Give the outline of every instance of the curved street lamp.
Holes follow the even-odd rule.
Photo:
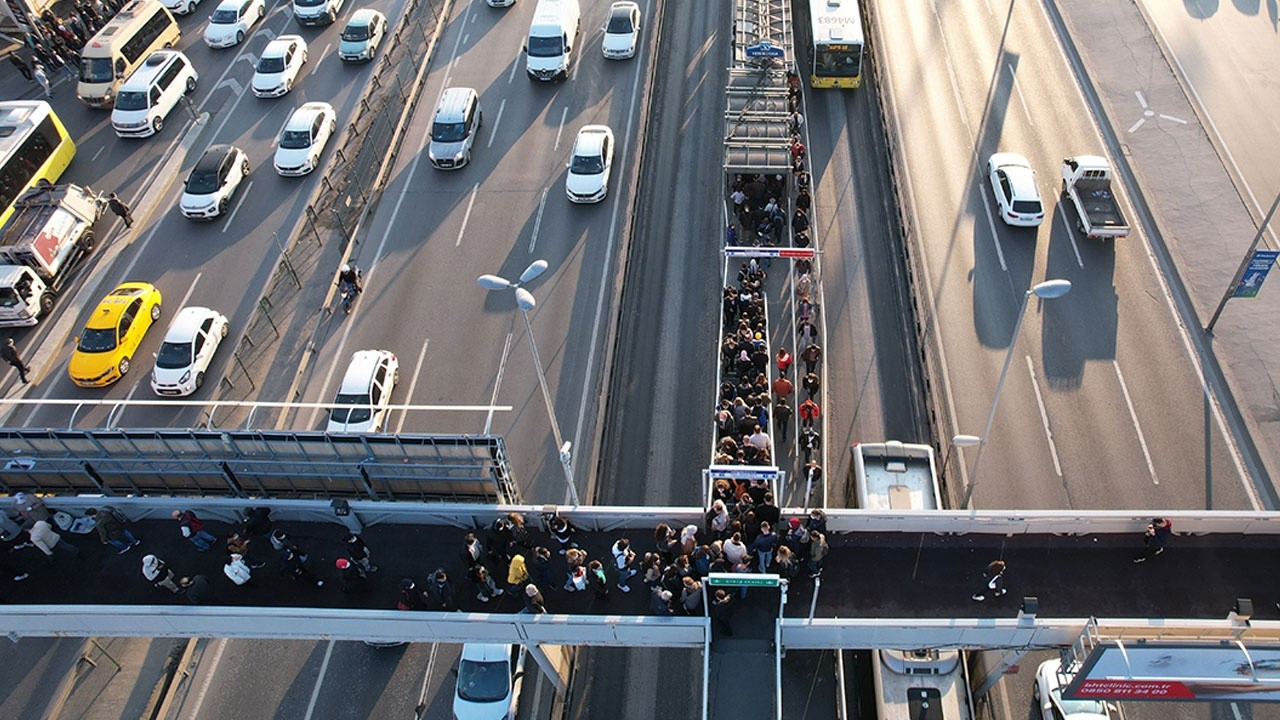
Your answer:
[[[530,264],[514,282],[497,275],[485,274],[478,277],[477,281],[480,286],[488,290],[514,290],[517,304],[523,317],[532,354],[541,390],[550,420],[554,440],[563,469],[570,501],[576,508],[580,503],[572,471],[572,443],[563,440],[534,336],[528,313],[536,307],[536,300],[532,293],[520,286],[537,278],[548,269],[547,261],[539,259]]]
[[[978,447],[962,504],[960,509],[968,509],[977,481],[977,473],[983,453],[988,443],[998,404],[1013,357],[1020,331],[1030,299],[1033,295],[1042,299],[1053,299],[1062,297],[1071,290],[1071,282],[1064,279],[1053,279],[1039,283],[1026,291],[1010,341],[1009,346],[999,378],[986,424],[978,442]],[[964,436],[966,440],[973,436]]]

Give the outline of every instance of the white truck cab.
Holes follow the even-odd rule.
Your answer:
[[[580,11],[579,0],[539,0],[524,47],[527,73],[531,79],[544,82],[568,78],[580,23]]]

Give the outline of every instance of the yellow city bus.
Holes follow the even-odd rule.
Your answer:
[[[175,47],[181,38],[180,28],[168,10],[156,0],[132,0],[121,9],[81,50],[77,96],[86,106],[98,108],[111,108],[114,104],[114,95],[126,78],[155,50]]]
[[[809,12],[811,24],[810,67],[810,84],[816,88],[856,88],[861,86],[864,43],[864,33],[858,0],[809,0]]]
[[[12,213],[14,200],[42,179],[52,183],[58,180],[75,155],[76,147],[66,128],[47,102],[39,101],[0,101],[0,227],[4,224]]]

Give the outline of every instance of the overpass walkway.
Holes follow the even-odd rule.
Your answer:
[[[992,620],[1016,621],[1024,596],[1038,598],[1038,618],[1224,619],[1240,597],[1254,600],[1257,620],[1279,619],[1280,577],[1269,571],[1280,551],[1280,517],[1263,513],[1169,513],[1177,533],[1165,553],[1139,565],[1131,562],[1141,549],[1140,533],[1149,513],[959,512],[877,514],[839,510],[829,515],[831,553],[814,601],[815,583],[804,571],[790,583],[784,617],[802,621],[811,613],[824,626],[869,622],[891,643],[906,643],[905,637],[883,635],[890,628],[950,627],[952,635],[933,633],[939,644],[999,646],[979,635],[955,635],[957,628],[994,628]],[[276,555],[262,538],[256,554],[269,562],[249,587],[236,587],[222,574],[223,542],[245,501],[157,499],[110,500],[130,517],[142,546],[123,555],[89,535],[62,534],[81,550],[77,558],[60,557],[51,565],[36,548],[11,549],[1,557],[31,577],[18,583],[0,576],[0,598],[10,606],[0,617],[0,629],[17,635],[104,634],[335,637],[344,633],[377,635],[378,618],[392,635],[409,613],[394,612],[401,578],[412,578],[423,588],[428,574],[442,566],[452,578],[460,610],[499,619],[522,608],[521,598],[507,595],[485,604],[464,577],[461,556],[463,534],[485,528],[497,515],[520,509],[529,520],[532,541],[555,550],[555,542],[538,527],[539,507],[351,503],[351,514],[339,518],[324,501],[278,501],[271,503],[276,524],[310,554],[309,568],[327,583],[320,588],[287,579],[278,573]],[[574,625],[573,617],[608,617],[612,636],[583,634],[583,644],[702,645],[701,630],[694,637],[692,618],[648,622],[650,596],[640,577],[633,578],[629,595],[612,586],[608,598],[563,591],[565,559],[554,556],[554,586],[543,589],[548,613],[538,622]],[[629,537],[638,554],[650,549],[654,524],[702,524],[697,508],[583,508],[560,511],[582,528],[578,539],[591,558],[608,563],[610,545],[620,537]],[[206,574],[214,586],[214,608],[191,608],[184,597],[154,588],[141,574],[141,559],[148,552],[163,558],[178,575]],[[344,552],[345,522],[359,526],[380,570],[371,575],[368,592],[346,596],[338,586],[334,561]],[[182,538],[169,511],[193,506],[220,541],[207,553]],[[1007,596],[978,603],[969,598],[981,585],[982,569],[995,558],[1008,562]],[[777,616],[777,589],[752,588],[739,608],[756,618]],[[49,506],[76,515],[103,499],[49,499]],[[482,639],[481,617],[467,615],[466,630],[442,631]],[[436,622],[459,626],[441,613],[422,613],[421,634]],[[197,618],[213,613],[222,617],[223,626],[200,626]],[[232,618],[271,617],[268,625],[238,625]],[[369,623],[343,630],[342,617],[371,619]],[[618,626],[633,627],[635,635],[619,635]]]

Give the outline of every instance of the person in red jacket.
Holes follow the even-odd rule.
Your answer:
[[[819,406],[811,397],[800,404],[798,412],[802,422],[805,427],[811,427],[814,423],[821,415],[821,411]]]

